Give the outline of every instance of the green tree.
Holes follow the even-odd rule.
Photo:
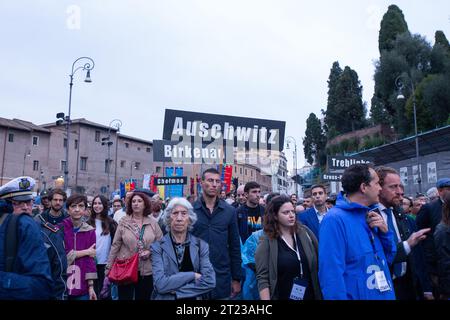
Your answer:
[[[395,5],[390,5],[387,12],[384,15],[381,22],[379,36],[379,50],[381,55],[384,50],[390,51],[389,50],[393,49],[393,43],[399,34],[408,33],[408,26],[406,22],[402,11]]]
[[[328,93],[327,108],[325,112],[321,111],[325,117],[325,131],[330,139],[338,134],[335,128],[335,119],[341,116],[337,112],[336,107],[338,99],[338,94],[336,90],[339,79],[343,72],[340,66],[338,61],[335,61],[332,66],[328,80]]]
[[[445,125],[450,113],[450,76],[442,74],[430,74],[420,82],[415,91],[416,106],[417,126],[419,131],[424,131]],[[413,100],[411,96],[406,103],[406,115],[408,119],[413,120]]]
[[[441,31],[436,31],[435,36],[435,43],[432,49],[431,54],[431,73],[450,73],[450,46],[448,41],[445,36],[445,34]]]
[[[362,87],[356,72],[347,66],[342,71],[338,62],[334,62],[330,72],[328,83],[328,98],[327,109],[324,113],[325,117],[325,130],[329,139],[341,134],[363,128],[366,124],[365,116],[366,112],[366,108],[362,100]]]
[[[397,100],[398,92],[395,83],[396,78],[400,75],[404,75],[412,80],[416,87],[422,80],[427,75],[431,72],[431,46],[421,35],[410,35],[408,32],[397,36],[390,51],[383,51],[379,61],[376,63],[375,80],[375,90],[371,108],[372,121],[376,124],[383,123],[382,118],[385,114],[389,115],[395,129],[402,137],[411,134],[413,130],[413,126],[411,122],[405,115],[405,102]],[[410,81],[405,81],[402,93],[409,98],[411,94],[411,85]]]
[[[366,108],[362,100],[362,86],[359,80],[357,73],[349,67],[347,65],[337,82],[336,89],[337,98],[335,108],[336,115],[333,121],[333,125],[337,132],[341,134],[360,129],[366,126],[366,122],[365,118],[366,112]]]
[[[449,42],[446,37],[443,31],[439,30],[435,32],[435,44],[437,44],[441,45],[448,50],[450,50],[450,46]]]
[[[308,163],[312,165],[321,166],[326,162],[325,148],[326,144],[326,138],[321,125],[320,121],[314,113],[311,113],[308,118],[306,124],[305,138],[303,139],[304,153],[305,157]]]

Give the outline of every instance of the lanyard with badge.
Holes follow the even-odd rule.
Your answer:
[[[296,253],[300,268],[300,277],[295,277],[293,280],[293,284],[290,295],[290,299],[293,300],[303,300],[308,285],[308,281],[305,279],[303,279],[303,270],[300,252],[299,252],[297,243],[298,243],[296,235],[294,233],[294,243],[295,249],[291,247],[289,243],[287,242],[283,236],[281,237],[288,247]]]
[[[380,257],[378,255],[375,246],[375,238],[373,232],[370,228],[367,229],[369,229],[368,233],[371,245],[372,245],[373,252],[378,265],[380,267],[380,271],[376,271],[375,273],[375,277],[376,287],[380,292],[383,292],[391,290],[384,271],[383,268]]]

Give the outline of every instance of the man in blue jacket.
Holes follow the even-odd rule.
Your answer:
[[[394,300],[395,296],[392,279],[390,274],[389,267],[393,260],[396,252],[396,246],[393,240],[393,235],[379,213],[370,208],[379,202],[378,196],[381,189],[376,171],[366,164],[355,164],[345,170],[341,180],[344,193],[339,194],[336,206],[331,209],[324,218],[320,226],[319,257],[319,279],[324,299],[333,300]]]
[[[313,206],[305,211],[298,214],[297,218],[301,223],[305,225],[313,232],[315,236],[319,239],[319,230],[320,224],[328,210],[326,206],[326,200],[327,196],[325,187],[322,185],[314,185],[311,189],[311,193],[313,201]]]
[[[32,211],[33,199],[32,190],[35,183],[33,179],[29,177],[19,177],[0,187],[0,199],[9,203],[12,208],[12,212],[1,212],[0,223],[0,300],[24,300],[47,299],[53,298],[53,294],[52,289],[53,283],[50,270],[50,265],[42,237],[38,226],[31,216]],[[16,221],[16,231],[17,247],[15,252],[11,252],[9,256],[11,260],[6,259],[6,243],[8,236],[8,225],[13,222],[14,215],[19,215]]]
[[[211,293],[210,299],[224,299],[233,298],[240,293],[241,289],[240,281],[242,277],[240,241],[235,209],[224,201],[218,198],[221,186],[221,180],[219,172],[213,168],[203,171],[201,184],[203,192],[201,197],[195,202],[193,207],[198,219],[193,229],[192,234],[209,243],[210,255],[210,260],[216,273],[216,287]]]

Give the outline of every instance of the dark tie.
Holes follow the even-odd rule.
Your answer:
[[[387,216],[387,221],[388,229],[393,232],[395,244],[397,245],[399,241],[393,222],[393,214],[391,209],[389,208],[387,208],[384,210]],[[400,263],[395,263],[393,268],[394,274],[396,278],[400,277],[402,272],[402,264]]]

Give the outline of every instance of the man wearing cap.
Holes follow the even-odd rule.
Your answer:
[[[38,227],[31,217],[33,201],[32,190],[36,182],[30,177],[19,177],[0,187],[0,198],[11,204],[13,211],[8,213],[3,213],[0,218],[0,300],[22,300],[51,299],[53,295],[52,289],[53,283],[50,270],[50,266],[45,246]],[[6,252],[7,248],[5,244],[9,236],[13,233],[8,227],[10,223],[16,223],[17,229],[17,248],[9,253]]]
[[[439,194],[439,198],[422,206],[417,215],[416,224],[419,229],[426,228],[431,228],[429,235],[423,242],[423,246],[427,268],[432,281],[435,298],[439,297],[437,278],[437,261],[436,252],[434,244],[434,239],[433,235],[436,227],[440,222],[442,218],[442,210],[444,201],[443,199],[450,194],[450,178],[443,178],[438,180],[436,185]]]
[[[47,190],[43,190],[40,194],[41,202],[44,211],[49,210],[51,207],[49,196],[49,192]]]

